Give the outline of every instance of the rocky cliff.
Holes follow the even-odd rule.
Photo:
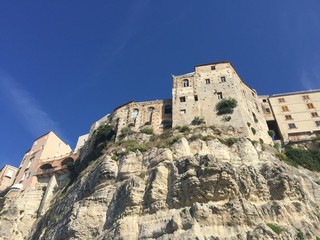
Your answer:
[[[37,216],[37,204],[27,201],[38,201],[42,191],[38,189],[27,190],[15,200],[7,200],[0,214],[0,238],[5,239],[218,239],[320,239],[320,175],[302,168],[297,168],[290,166],[276,158],[277,151],[272,147],[243,138],[233,138],[236,134],[232,129],[222,130],[207,128],[198,128],[187,132],[171,131],[156,138],[146,134],[134,134],[123,139],[121,143],[108,145],[97,159],[89,163],[67,186],[56,189],[55,194],[50,203],[50,207],[44,215]],[[82,160],[93,151],[93,146],[89,144],[81,155]]]

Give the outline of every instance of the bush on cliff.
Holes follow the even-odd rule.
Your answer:
[[[287,161],[291,162],[294,165],[298,164],[299,165],[310,170],[315,171],[320,171],[320,151],[318,150],[313,150],[298,148],[294,148],[290,146],[285,148],[285,153]]]
[[[232,98],[228,98],[230,99],[223,99],[217,103],[216,108],[217,112],[217,116],[218,115],[232,114],[237,105],[237,103],[236,99]]]

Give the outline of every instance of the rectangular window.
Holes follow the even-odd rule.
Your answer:
[[[314,105],[312,103],[308,103],[307,106],[308,109],[310,109],[314,108]]]
[[[285,111],[283,112],[288,111],[289,111],[289,110],[288,106],[282,106],[282,111]]]
[[[226,82],[226,77],[224,76],[222,77],[220,77],[220,82]]]
[[[188,79],[184,79],[183,82],[183,87],[189,87],[189,80]]]
[[[315,121],[317,127],[320,127],[320,121]]]
[[[11,178],[13,175],[13,170],[9,169],[6,173],[6,175],[5,176],[9,178]]]
[[[270,108],[266,108],[265,111],[267,113],[271,113],[271,112]]]
[[[302,96],[303,100],[309,100],[309,98],[310,100],[309,95],[304,95]]]
[[[291,115],[285,115],[285,119],[288,120],[292,120],[293,119]]]
[[[223,95],[222,92],[218,92],[217,94],[217,98],[220,100],[223,99]]]
[[[180,100],[180,102],[186,102],[186,98],[184,96],[179,98]]]
[[[267,102],[267,99],[265,99],[261,100],[265,103]]]
[[[285,102],[285,99],[283,98],[278,98],[278,102],[281,103]]]
[[[316,112],[312,112],[311,115],[313,117],[318,117],[318,113]]]
[[[195,102],[196,101],[198,101],[198,96],[196,94],[194,97]]]
[[[212,65],[211,68],[211,70],[216,70],[216,69],[215,65]]]
[[[294,123],[289,123],[291,124],[288,124],[289,129],[293,129],[297,127],[296,126]]]
[[[206,84],[210,84],[210,79],[205,79]]]
[[[186,114],[186,109],[180,109],[180,114]]]

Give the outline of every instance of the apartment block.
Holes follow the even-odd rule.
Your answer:
[[[65,143],[54,133],[51,131],[47,133],[36,139],[31,147],[31,149],[26,152],[22,160],[12,188],[20,189],[24,189],[30,186],[34,186],[38,181],[37,174],[52,167],[51,162],[58,159],[62,159],[69,156],[72,151],[69,145]]]
[[[14,182],[15,177],[18,170],[17,168],[10,165],[5,165],[0,171],[0,192],[6,189],[11,186]]]
[[[268,100],[272,109],[273,114],[280,132],[281,134],[281,139],[285,142],[292,141],[296,141],[308,139],[320,134],[320,90],[311,90],[313,91],[291,92],[293,93],[276,94],[269,97]]]

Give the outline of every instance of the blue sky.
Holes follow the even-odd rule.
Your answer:
[[[2,137],[0,141],[0,167],[6,164],[18,166],[24,154],[31,146],[34,139],[51,130],[55,132],[74,148],[78,136],[88,132],[91,124],[96,120],[109,113],[116,107],[130,100],[140,101],[171,98],[171,74],[177,75],[193,71],[195,65],[212,62],[230,60],[244,81],[257,90],[259,94],[271,94],[320,88],[320,4],[319,0],[300,1],[296,0],[270,1],[249,0],[245,1],[215,1],[209,0],[197,1],[185,0],[167,1],[136,0],[130,1],[37,1],[0,1],[0,132]]]

